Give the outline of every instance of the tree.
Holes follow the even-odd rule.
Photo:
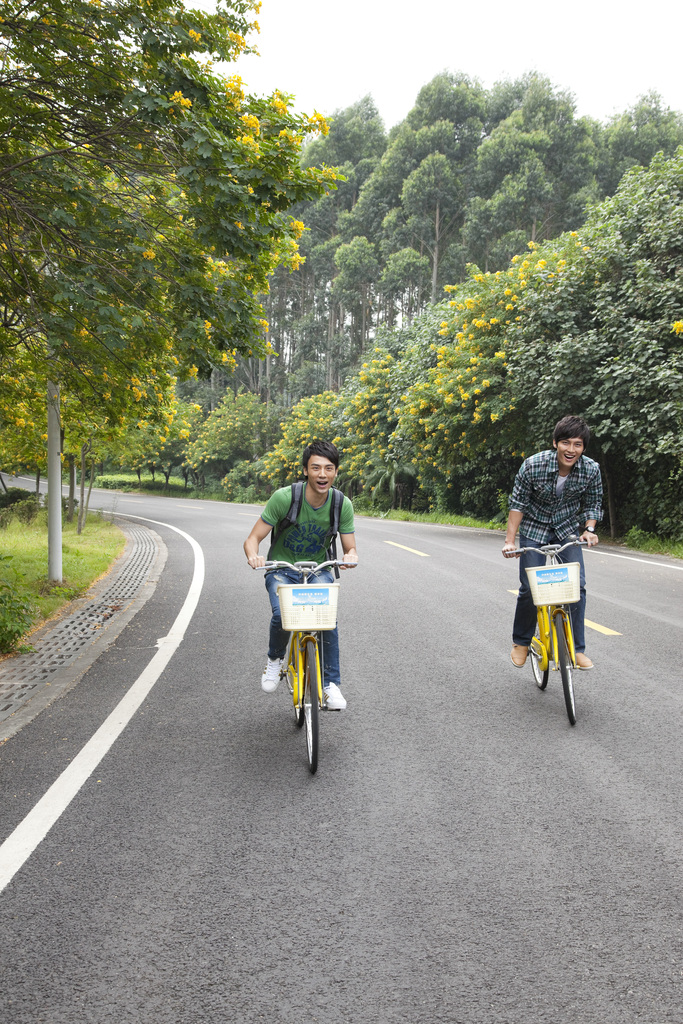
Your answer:
[[[210,413],[199,429],[195,440],[186,447],[185,461],[202,482],[207,471],[222,478],[238,461],[256,461],[274,443],[277,433],[273,417],[265,405],[252,393],[241,393],[235,396],[228,392],[214,411]]]
[[[470,204],[464,230],[465,241],[474,260],[486,270],[504,268],[514,253],[520,251],[527,241],[540,241],[579,226],[585,215],[586,205],[599,197],[595,176],[596,156],[591,123],[584,119],[575,120],[573,99],[568,94],[555,91],[548,80],[531,74],[520,83],[524,90],[521,104],[496,126],[478,149],[476,169],[476,196]],[[521,91],[510,87],[512,95]]]
[[[656,153],[662,152],[667,156],[673,156],[679,146],[683,144],[683,115],[663,106],[661,97],[656,92],[649,92],[638,99],[635,105],[623,113],[612,117],[606,125],[598,175],[603,194],[613,195],[624,174],[634,166],[648,166]]]
[[[306,133],[326,126],[320,117],[293,116],[279,92],[265,99],[246,97],[240,80],[214,74],[210,60],[229,61],[245,49],[253,0],[237,0],[214,15],[188,10],[179,0],[95,4],[82,0],[39,0],[28,7],[19,0],[6,0],[0,27],[4,56],[0,78],[0,236],[0,354],[9,360],[18,342],[46,354],[52,377],[73,393],[121,415],[131,395],[122,384],[135,375],[148,403],[157,401],[157,364],[165,374],[171,347],[187,365],[209,366],[233,351],[263,351],[263,313],[256,296],[279,261],[289,258],[294,240],[286,211],[296,202],[315,197],[332,185],[334,174],[298,166],[299,150]]]
[[[359,309],[357,337],[358,352],[363,353],[367,339],[368,319],[370,311],[370,288],[378,274],[378,262],[372,244],[363,236],[356,236],[348,243],[339,246],[335,253],[335,262],[339,272],[334,285],[335,294],[341,298],[347,307],[351,307],[355,312]]]
[[[269,487],[279,487],[302,476],[302,453],[307,444],[316,438],[329,439],[336,434],[335,423],[338,416],[340,401],[339,395],[332,392],[324,392],[317,395],[304,398],[293,406],[281,424],[281,435],[276,445],[262,457],[263,466],[262,477]]]

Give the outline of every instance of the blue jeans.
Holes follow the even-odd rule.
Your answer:
[[[530,552],[521,556],[519,569],[520,585],[513,627],[513,643],[519,645],[528,647],[535,632],[537,617],[536,607],[531,597],[526,568],[545,564],[545,555]],[[564,550],[558,557],[559,562],[580,562],[580,601],[570,606],[573,633],[576,652],[582,654],[585,650],[585,629],[584,625],[586,597],[585,572],[581,545]],[[552,533],[547,542],[534,541],[520,535],[519,540],[520,547],[540,547],[544,543],[563,543]]]
[[[281,584],[297,584],[301,582],[300,574],[287,569],[278,569],[267,573],[265,577],[265,583],[271,604],[272,614],[270,625],[268,657],[272,659],[282,658],[285,656],[290,633],[282,628],[279,602],[276,588]],[[335,630],[320,631],[322,652],[324,687],[332,683],[340,686],[340,677],[338,631],[335,626]],[[328,568],[309,576],[309,582],[334,582],[334,575]]]

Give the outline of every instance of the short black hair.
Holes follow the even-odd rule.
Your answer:
[[[310,442],[304,450],[302,460],[304,469],[307,469],[311,456],[316,455],[326,458],[338,469],[340,458],[338,448],[331,442],[317,439]]]
[[[559,440],[566,440],[577,437],[581,438],[586,449],[590,438],[590,430],[587,424],[582,418],[576,416],[568,415],[558,421],[554,429],[553,436],[553,440],[556,444]]]

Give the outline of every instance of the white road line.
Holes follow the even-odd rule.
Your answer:
[[[97,767],[148,695],[180,644],[195,610],[203,587],[205,567],[202,549],[191,536],[174,526],[144,517],[124,515],[169,528],[184,537],[192,547],[194,554],[194,573],[186,598],[174,622],[168,635],[157,640],[158,651],[111,714],[41,799],[0,847],[0,893],[5,888],[44,838]]]
[[[673,565],[666,563],[662,563],[651,561],[645,557],[640,558],[633,556],[627,556],[602,549],[596,552],[597,554],[629,560],[631,560],[643,564],[667,568],[676,570],[683,571],[683,565]]]

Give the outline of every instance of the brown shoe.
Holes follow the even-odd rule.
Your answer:
[[[511,660],[514,666],[518,668],[522,668],[526,661],[528,653],[528,646],[514,645],[511,652]]]
[[[576,653],[576,662],[577,668],[584,670],[589,670],[594,667],[593,662],[583,653]]]

